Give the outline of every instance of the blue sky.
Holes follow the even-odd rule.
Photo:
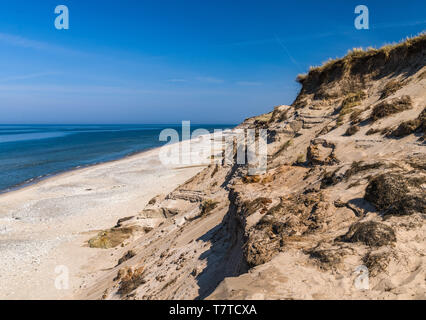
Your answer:
[[[194,123],[237,123],[250,116],[271,111],[274,105],[291,103],[300,88],[294,79],[298,73],[304,73],[312,65],[317,65],[330,58],[342,56],[352,47],[380,46],[418,33],[426,29],[426,6],[424,0],[396,1],[307,1],[197,0],[150,1],[124,0],[58,0],[54,1],[0,0],[0,123],[177,123],[183,120],[190,120]],[[359,4],[367,5],[370,13],[370,30],[356,30],[354,26],[354,7]],[[70,30],[56,30],[54,8],[61,4],[67,5],[70,13]]]

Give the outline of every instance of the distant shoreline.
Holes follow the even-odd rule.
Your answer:
[[[21,190],[26,188],[37,184],[49,179],[63,175],[72,172],[89,168],[94,166],[98,166],[103,164],[110,163],[128,158],[139,155],[146,152],[159,148],[170,143],[165,141],[162,145],[150,146],[143,148],[139,150],[135,150],[127,153],[123,155],[119,155],[115,157],[108,159],[108,155],[105,155],[105,160],[98,161],[91,163],[87,164],[83,164],[60,170],[47,173],[43,175],[32,177],[16,184],[11,185],[4,188],[0,189],[0,196]],[[236,125],[225,125],[230,127],[228,128],[231,129]],[[16,126],[28,126],[26,125],[13,125]],[[154,126],[158,124],[150,124],[150,126]],[[52,125],[47,126],[62,126],[60,125]],[[222,126],[222,124],[217,124],[217,126]],[[28,125],[31,126],[39,126],[37,125]],[[14,126],[12,125],[5,125],[8,126]],[[199,126],[195,124],[194,126]]]
[[[58,177],[66,174],[75,172],[81,170],[87,169],[92,167],[114,162],[140,155],[146,152],[161,148],[163,146],[158,146],[154,147],[150,147],[142,150],[129,153],[123,156],[119,157],[115,159],[103,161],[85,165],[83,165],[61,171],[54,173],[47,174],[41,177],[37,177],[23,182],[17,185],[10,187],[6,189],[0,190],[0,196],[21,190],[52,178]]]

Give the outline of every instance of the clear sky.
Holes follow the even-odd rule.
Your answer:
[[[309,66],[319,64],[331,57],[342,56],[352,47],[380,46],[418,33],[426,29],[426,4],[424,0],[388,1],[360,0],[313,1],[189,0],[119,0],[38,0],[0,0],[0,123],[177,123],[183,120],[190,120],[194,123],[237,123],[250,116],[271,111],[274,105],[291,103],[300,89],[295,80],[296,74],[306,72]],[[370,30],[356,30],[354,26],[355,7],[360,4],[368,5],[370,15]],[[62,4],[68,6],[70,15],[70,30],[57,30],[54,25],[55,16],[54,7]]]

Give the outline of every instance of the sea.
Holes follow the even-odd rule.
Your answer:
[[[0,193],[11,191],[36,182],[51,176],[71,170],[119,159],[143,151],[164,145],[166,142],[159,140],[160,132],[165,129],[176,129],[182,140],[182,125],[172,124],[144,124],[140,125],[0,125]],[[232,128],[236,125],[230,124],[210,125],[191,124],[191,132],[201,128],[212,132],[216,129],[224,130]]]

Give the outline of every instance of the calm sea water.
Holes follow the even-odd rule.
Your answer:
[[[0,192],[6,192],[58,173],[77,168],[117,159],[122,158],[133,153],[160,146],[166,143],[159,141],[159,133],[166,128],[172,128],[181,133],[181,125],[0,125]],[[191,131],[201,128],[205,128],[211,132],[215,129],[223,129],[232,128],[234,125],[191,125]]]

